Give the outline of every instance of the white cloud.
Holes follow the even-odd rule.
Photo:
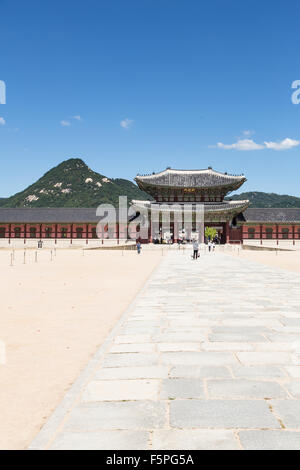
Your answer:
[[[73,116],[73,120],[74,119],[78,121],[82,121],[82,119],[80,115],[77,115]]]
[[[63,120],[61,121],[60,122],[61,126],[66,127],[66,126],[70,126],[71,124],[69,121]]]
[[[264,145],[262,145],[258,144],[251,139],[239,139],[236,143],[230,144],[224,144],[220,142],[216,145],[220,148],[227,149],[233,149],[241,151],[244,151],[259,150],[264,148]]]
[[[132,125],[134,121],[131,119],[127,118],[123,120],[120,123],[121,127],[125,129],[129,129]]]
[[[300,145],[300,140],[295,140],[288,138],[286,138],[279,142],[271,142],[273,141],[268,142],[266,141],[262,144],[257,143],[252,139],[240,139],[236,142],[231,144],[226,144],[219,142],[217,145],[218,148],[227,149],[232,149],[240,151],[250,151],[266,149],[270,149],[279,151],[286,150],[296,147]]]
[[[265,142],[265,144],[266,148],[267,148],[279,151],[282,150],[287,150],[300,145],[300,141],[288,138],[286,138],[279,142]]]
[[[0,117],[0,125],[5,125],[6,123],[5,119],[2,117]]]

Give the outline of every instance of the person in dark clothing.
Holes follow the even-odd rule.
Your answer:
[[[198,257],[198,252],[199,246],[197,241],[195,240],[194,239],[193,246],[193,259],[197,259]]]

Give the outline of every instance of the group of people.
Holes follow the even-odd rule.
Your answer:
[[[199,245],[198,240],[195,239],[193,242],[193,259],[197,259],[200,255],[198,254],[199,250]],[[209,240],[208,243],[207,242],[209,252],[214,251],[215,247],[215,243]],[[141,243],[138,239],[136,243],[137,253],[140,254],[141,252]]]

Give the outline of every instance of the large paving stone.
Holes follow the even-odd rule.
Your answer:
[[[165,366],[157,365],[159,366],[131,367],[122,367],[102,368],[97,371],[94,377],[94,380],[100,380],[123,379],[149,379],[153,378],[155,379],[164,378],[168,377],[169,367]]]
[[[214,430],[208,429],[198,430],[191,429],[189,430],[154,430],[153,435],[152,447],[157,450],[164,449],[173,450],[238,450],[239,448],[238,442],[232,431],[222,430]]]
[[[157,334],[153,336],[153,341],[159,343],[166,343],[168,342],[175,343],[197,342],[206,341],[207,338],[206,335],[207,334],[195,332],[175,332],[177,333],[167,331],[167,332]]]
[[[242,445],[245,450],[300,450],[300,432],[279,431],[265,430],[260,430],[254,431],[251,430],[247,431],[243,431],[239,432],[240,441]]]
[[[238,379],[231,379],[222,380],[209,380],[207,383],[207,389],[210,397],[215,398],[253,398],[257,399],[280,398],[286,398],[287,394],[283,388],[276,382]]]
[[[242,335],[246,332],[250,334],[255,334],[269,333],[271,332],[269,329],[262,326],[245,326],[247,327],[239,326],[217,326],[212,328],[212,333],[217,334],[233,334]]]
[[[243,363],[247,365],[250,364],[268,364],[283,365],[287,364],[288,366],[291,362],[291,358],[289,353],[283,352],[241,352],[237,353],[238,359]]]
[[[156,343],[157,350],[161,352],[171,352],[190,351],[200,351],[200,343],[195,343],[189,342],[191,343]]]
[[[226,352],[202,352],[177,352],[161,353],[161,360],[163,364],[178,365],[187,365],[210,366],[220,366],[233,364],[237,364],[237,361],[233,354]]]
[[[230,378],[231,376],[229,369],[227,367],[223,367],[195,366],[186,366],[180,365],[171,367],[170,373],[170,377],[190,377],[213,378],[226,378],[226,377]]]
[[[300,366],[289,366],[285,367],[285,369],[290,376],[294,378],[299,378],[300,380]]]
[[[263,335],[257,334],[253,334],[245,332],[243,334],[241,333],[221,333],[209,334],[208,337],[209,341],[214,342],[224,342],[229,343],[234,342],[243,343],[247,342],[252,343],[266,342],[267,340]]]
[[[290,382],[285,385],[289,393],[295,398],[300,398],[300,380]]]
[[[110,431],[104,430],[106,431],[94,432],[85,432],[87,433],[79,432],[63,432],[57,437],[51,447],[52,450],[129,450],[145,450],[149,448],[148,444],[149,440],[149,433],[145,431],[134,431],[120,430]]]
[[[300,327],[300,316],[297,317],[299,318],[282,318],[281,321],[285,326],[289,326],[292,327],[296,326]],[[299,302],[300,304],[300,301]]]
[[[187,398],[191,399],[194,398],[204,398],[205,394],[204,395],[203,382],[201,379],[183,378],[170,378],[162,381],[160,395],[160,399],[164,399]]]
[[[105,401],[138,400],[154,400],[158,398],[159,381],[154,379],[143,379],[139,380],[94,380],[88,384],[83,394],[82,399],[83,402]]]
[[[274,343],[268,342],[270,343],[259,343],[255,345],[256,349],[256,351],[273,352],[290,352],[294,351],[292,343],[286,343],[272,342]]]
[[[231,366],[231,369],[234,376],[238,378],[244,377],[245,378],[276,378],[287,377],[283,369],[279,367],[275,366],[266,366],[262,365],[246,366],[236,365],[238,366]]]
[[[167,423],[167,407],[166,403],[157,401],[129,401],[127,402],[114,402],[84,403],[75,407],[72,411],[67,422],[64,427],[65,431],[98,431],[104,429],[138,429],[149,430],[166,427]]]
[[[135,335],[120,335],[115,337],[114,342],[118,344],[123,344],[123,343],[127,344],[134,343],[132,344],[143,343],[147,343],[151,342],[151,335],[147,334],[137,334]]]
[[[172,427],[185,428],[204,428],[209,427],[226,429],[231,428],[272,428],[272,429],[281,427],[271,412],[266,402],[258,400],[179,400],[170,403],[170,424]]]
[[[255,350],[255,346],[253,344],[247,343],[234,342],[230,343],[224,342],[204,342],[200,344],[203,351],[253,351]]]
[[[300,400],[272,400],[271,404],[275,412],[280,418],[286,428],[295,428],[300,429]]]
[[[150,352],[154,352],[156,351],[155,344],[151,343],[135,343],[137,344],[131,343],[133,344],[116,344],[111,347],[110,352],[111,353],[121,353],[134,352],[132,353],[139,352],[146,352],[146,353]]]
[[[159,364],[159,355],[156,353],[121,353],[119,354],[116,353],[112,354],[107,354],[103,362],[103,367],[119,367],[140,366],[150,366]]]

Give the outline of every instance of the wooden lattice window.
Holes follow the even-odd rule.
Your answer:
[[[255,228],[253,227],[249,227],[248,230],[248,238],[250,239],[254,239],[255,237]]]
[[[272,239],[273,237],[273,228],[267,227],[266,230],[266,238],[268,239]]]
[[[62,229],[61,227],[61,238],[67,238],[68,229],[63,227]]]
[[[14,234],[15,238],[20,238],[21,236],[21,228],[19,227],[15,227],[14,230]]]
[[[30,235],[30,238],[36,238],[36,233],[37,231],[35,227],[30,227],[29,231]]]
[[[46,227],[45,230],[45,237],[47,238],[51,238],[52,232],[52,228],[50,227]]]
[[[79,227],[77,228],[76,229],[76,234],[77,238],[81,238],[79,239],[83,238],[83,228]]]

